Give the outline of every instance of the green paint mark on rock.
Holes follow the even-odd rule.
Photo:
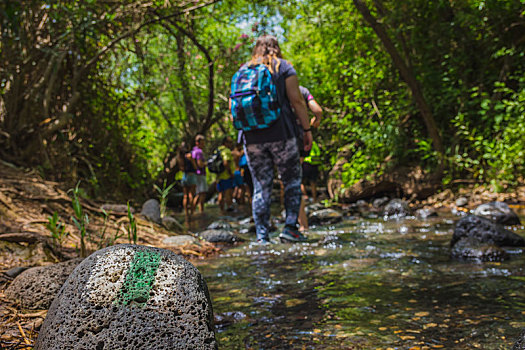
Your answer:
[[[129,268],[123,285],[118,294],[118,297],[116,303],[122,305],[130,305],[134,304],[142,307],[150,298],[150,291],[152,288],[155,281],[155,277],[162,257],[157,253],[149,251],[137,251]]]

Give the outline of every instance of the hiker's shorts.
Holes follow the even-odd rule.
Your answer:
[[[185,187],[196,185],[197,178],[196,180],[197,175],[194,173],[184,173],[184,174],[181,181],[181,185]]]
[[[229,189],[233,189],[235,187],[233,177],[228,179],[222,180],[218,180],[217,184],[217,188],[216,186],[218,192],[223,192]]]
[[[196,175],[196,192],[197,194],[202,193],[206,193],[208,190],[208,186],[206,180],[206,175]]]

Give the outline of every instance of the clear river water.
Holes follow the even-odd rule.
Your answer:
[[[457,216],[440,213],[440,217],[423,220],[411,218],[394,220],[354,218],[350,217],[336,225],[311,228],[308,235],[309,242],[292,244],[277,243],[263,247],[252,244],[254,236],[247,236],[248,241],[224,250],[216,257],[192,262],[204,276],[209,288],[215,315],[217,336],[221,349],[505,349],[509,349],[525,325],[525,252],[519,248],[510,249],[511,260],[499,263],[464,262],[451,260],[449,244]],[[510,228],[525,236],[524,226]]]

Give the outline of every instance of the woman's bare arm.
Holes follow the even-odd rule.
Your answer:
[[[296,75],[294,75],[289,77],[285,80],[287,96],[294,110],[296,115],[300,122],[304,130],[309,130],[310,126],[306,105],[303,97],[301,93],[300,94],[298,79]],[[305,150],[310,150],[312,145],[312,141],[313,141],[311,132],[305,132],[304,137],[304,142]]]

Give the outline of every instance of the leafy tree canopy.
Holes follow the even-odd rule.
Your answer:
[[[87,179],[96,195],[111,189],[116,195],[134,190],[150,191],[152,183],[161,179],[178,144],[183,141],[190,143],[197,133],[206,134],[211,152],[220,136],[236,133],[229,121],[228,99],[231,76],[250,55],[254,40],[262,33],[273,33],[280,39],[285,57],[295,65],[301,84],[307,86],[325,110],[325,117],[316,136],[324,152],[326,173],[349,150],[351,155],[340,176],[347,187],[368,175],[382,173],[394,165],[416,164],[442,173],[444,184],[460,176],[501,185],[522,182],[524,173],[525,125],[525,0],[408,1],[378,0],[293,1],[171,0],[137,1],[4,1],[0,11],[0,157],[23,166],[37,166],[44,175],[73,182],[80,178]]]

